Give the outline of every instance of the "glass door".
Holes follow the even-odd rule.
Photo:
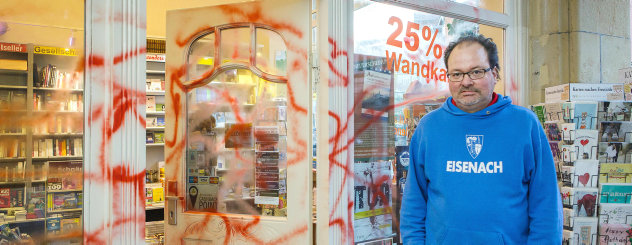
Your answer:
[[[257,3],[226,5],[168,12],[167,43],[166,127],[165,131],[167,188],[166,225],[166,242],[225,242],[249,243],[276,242],[302,243],[311,240],[311,154],[307,142],[311,142],[309,108],[311,95],[308,79],[309,5],[303,1],[287,0],[276,0]]]

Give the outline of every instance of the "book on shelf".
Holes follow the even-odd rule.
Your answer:
[[[157,121],[157,117],[147,117],[146,120],[146,127],[156,127],[158,126]]]
[[[59,217],[52,217],[47,219],[46,220],[46,229],[47,233],[52,234],[59,234],[61,231],[61,218]]]
[[[11,158],[24,157],[26,156],[25,149],[25,144],[27,143],[22,140],[18,139],[7,139],[9,140],[0,141],[0,158]]]
[[[11,189],[9,188],[0,188],[0,208],[7,208],[11,207],[11,193],[10,195]]]
[[[157,117],[157,126],[162,127],[166,126],[165,125],[165,118],[163,117]]]
[[[156,106],[156,111],[165,111],[165,104],[157,103]]]
[[[155,112],[156,110],[156,103],[155,96],[146,96],[146,111],[149,112]]]
[[[24,207],[24,188],[20,187],[16,188],[11,188],[10,192],[11,198],[11,207]]]
[[[31,187],[29,192],[27,194],[26,208],[27,212],[27,219],[42,218],[44,217],[44,211],[46,207],[46,192],[44,186],[39,186],[37,187]]]
[[[5,110],[9,109],[18,110],[25,110],[26,108],[26,91],[2,90],[0,90],[0,109]]]
[[[155,132],[154,135],[154,143],[164,143],[164,132]]]
[[[44,157],[67,156],[82,156],[82,138],[71,138],[59,139],[55,139],[42,139],[33,141],[33,157]]]
[[[27,60],[6,59],[5,59],[0,59],[0,69],[13,70],[17,70],[26,71],[28,66],[27,64]]]
[[[34,87],[52,88],[69,89],[83,89],[83,81],[81,72],[63,72],[58,70],[56,66],[49,64],[44,66],[39,69],[39,75],[34,77]]]
[[[146,142],[147,144],[154,143],[154,137],[153,132],[146,132]]]

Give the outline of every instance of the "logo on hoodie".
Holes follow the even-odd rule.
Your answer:
[[[466,135],[466,145],[467,149],[470,154],[475,160],[477,156],[478,156],[482,149],[483,145],[483,135]]]

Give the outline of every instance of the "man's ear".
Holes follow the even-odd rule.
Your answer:
[[[494,67],[492,71],[496,81],[499,81],[500,79],[499,71],[498,67]]]

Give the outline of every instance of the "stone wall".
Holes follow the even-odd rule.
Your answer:
[[[585,83],[618,83],[618,70],[625,67],[629,67],[631,63],[630,38],[630,0],[604,0],[600,1],[586,0],[531,0],[528,7],[529,61],[529,77],[528,88],[530,92],[528,104],[544,102],[544,88],[570,82]]]

